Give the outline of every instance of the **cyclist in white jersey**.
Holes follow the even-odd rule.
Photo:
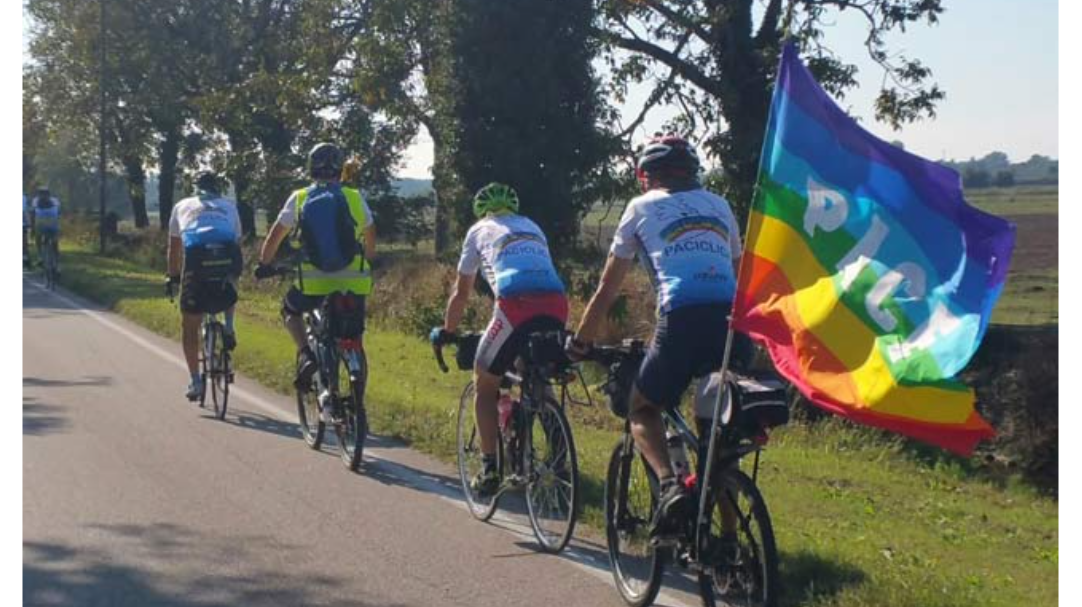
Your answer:
[[[723,357],[730,309],[735,290],[735,268],[742,248],[736,220],[726,200],[703,189],[697,178],[700,165],[694,147],[680,137],[666,136],[653,139],[643,150],[636,171],[645,193],[630,202],[621,218],[600,283],[569,346],[569,356],[580,359],[588,350],[637,254],[656,288],[658,321],[651,344],[634,383],[629,414],[634,440],[661,482],[661,494],[651,534],[665,536],[676,531],[693,508],[686,488],[675,479],[667,449],[661,409],[674,408],[694,377],[703,376],[720,367]]]
[[[35,240],[35,250],[37,251],[39,263],[43,260],[42,249],[43,241],[48,237],[49,245],[53,247],[54,257],[57,266],[56,270],[59,275],[58,241],[60,222],[60,201],[50,193],[48,186],[42,185],[38,189],[34,198],[31,203],[30,224]]]
[[[446,343],[456,332],[479,269],[483,272],[496,297],[492,319],[478,345],[475,361],[475,409],[481,441],[483,468],[470,485],[481,495],[489,495],[498,488],[500,480],[496,462],[498,424],[497,405],[500,378],[510,368],[530,333],[563,329],[567,320],[568,306],[563,285],[552,263],[545,235],[533,220],[518,214],[519,202],[515,190],[503,184],[490,183],[475,194],[473,206],[479,221],[470,228],[464,242],[458,267],[457,282],[448,302],[443,326],[432,329],[430,339],[435,343]]]

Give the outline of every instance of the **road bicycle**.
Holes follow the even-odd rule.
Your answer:
[[[230,386],[234,381],[231,350],[227,346],[225,338],[225,327],[220,313],[204,313],[200,331],[201,345],[199,359],[199,365],[202,388],[197,400],[200,408],[206,408],[207,387],[209,386],[214,415],[218,420],[224,420],[228,406]],[[174,300],[174,283],[166,277],[166,291],[172,303]]]
[[[57,235],[54,233],[45,232],[40,234],[40,239],[38,247],[39,258],[41,262],[42,278],[46,288],[50,290],[55,290],[58,278],[58,256],[59,256]]]

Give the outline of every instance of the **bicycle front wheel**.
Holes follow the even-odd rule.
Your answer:
[[[482,521],[487,521],[492,517],[498,507],[498,495],[483,496],[473,490],[471,484],[472,479],[481,472],[483,467],[482,452],[479,432],[476,423],[474,400],[474,385],[471,381],[461,393],[457,419],[457,457],[460,480],[468,508],[472,516]],[[497,468],[502,471],[502,446],[497,445]]]
[[[313,381],[305,388],[296,387],[296,396],[299,422],[304,440],[309,447],[314,450],[320,450],[325,434],[325,423],[321,420],[318,396],[318,384]],[[299,354],[296,369],[300,366],[300,356]]]
[[[606,535],[612,571],[618,592],[627,604],[633,607],[644,607],[652,604],[659,592],[662,581],[664,559],[662,551],[651,544],[649,535],[652,518],[657,505],[658,483],[652,470],[631,442],[630,434],[616,445],[611,455],[606,479],[605,504]]]
[[[205,408],[207,392],[207,386],[211,381],[216,356],[215,347],[217,340],[215,333],[208,324],[204,322],[201,329],[202,341],[202,349],[200,357],[201,390],[198,399],[198,404],[200,408]]]

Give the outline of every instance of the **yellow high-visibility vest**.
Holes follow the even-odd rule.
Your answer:
[[[363,246],[366,218],[363,201],[358,190],[346,187],[340,188],[347,200],[350,212],[356,224],[356,240],[361,243],[362,251],[345,269],[334,272],[325,272],[307,262],[302,262],[300,266],[300,275],[295,284],[304,295],[325,295],[338,291],[362,295],[370,295],[372,288],[372,278],[369,265],[363,254]],[[308,195],[309,187],[294,192],[297,199],[296,217],[299,225],[302,210]]]

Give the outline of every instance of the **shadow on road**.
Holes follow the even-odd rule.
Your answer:
[[[30,377],[23,377],[23,387],[40,387],[44,388],[65,387],[100,387],[112,385],[113,381],[112,378],[104,376],[89,376],[79,379],[53,379]]]
[[[36,436],[63,431],[68,427],[69,423],[61,414],[65,409],[62,407],[43,403],[32,397],[23,396],[23,434]]]
[[[809,551],[787,552],[783,550],[780,555],[780,565],[783,588],[781,605],[787,607],[796,607],[829,603],[829,598],[842,592],[845,588],[863,583],[867,579],[864,571],[850,564],[825,559],[821,556]]]

